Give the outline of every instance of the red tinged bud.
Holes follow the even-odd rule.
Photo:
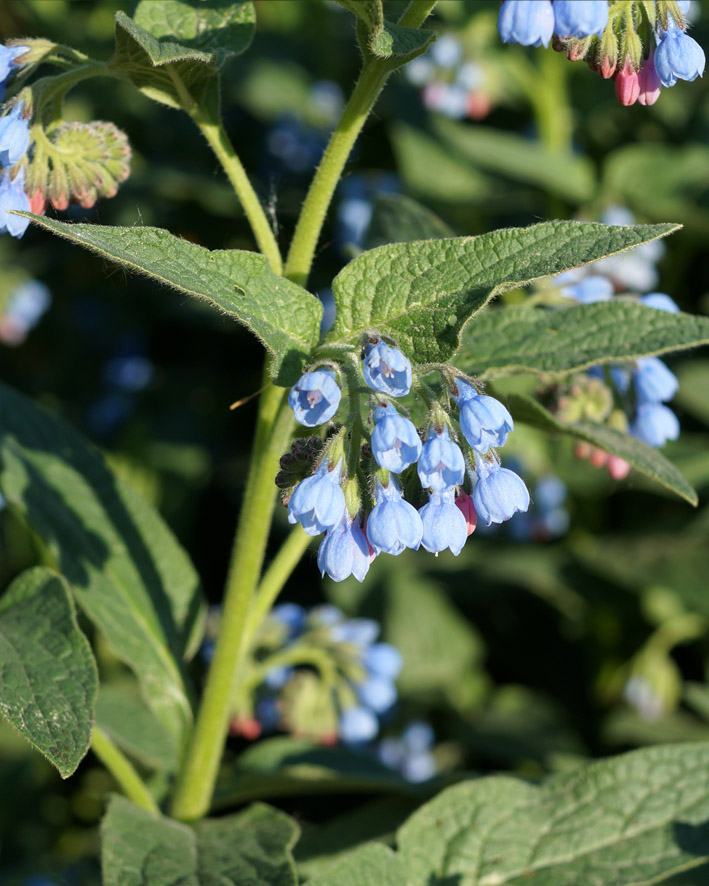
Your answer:
[[[609,454],[603,450],[598,448],[594,448],[590,456],[589,461],[593,467],[598,468],[605,466],[609,458]]]
[[[638,102],[644,106],[649,106],[654,104],[658,100],[660,93],[662,84],[654,64],[654,49],[651,48],[649,56],[644,62],[639,73],[640,81],[640,92],[638,96]]]
[[[29,195],[30,205],[30,211],[39,215],[44,215],[46,210],[46,197],[40,190],[36,190],[33,195]]]
[[[615,76],[615,87],[616,95],[620,103],[624,106],[631,106],[637,101],[641,91],[640,78],[639,74],[633,67],[630,57],[626,57],[626,61],[622,70],[617,72]]]
[[[631,466],[626,460],[614,455],[610,455],[607,462],[606,467],[608,474],[615,480],[623,480],[628,474],[630,472]]]
[[[610,79],[615,75],[617,63],[608,56],[605,56],[597,69],[600,75],[605,79]]]
[[[465,518],[467,529],[467,535],[469,536],[475,531],[477,520],[477,514],[471,497],[466,493],[461,491],[456,499],[455,503]]]

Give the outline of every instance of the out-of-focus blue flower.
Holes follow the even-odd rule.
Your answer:
[[[444,492],[452,489],[463,482],[465,471],[465,459],[459,446],[451,440],[448,428],[444,427],[438,433],[432,425],[429,429],[426,442],[423,446],[417,468],[420,481],[423,488],[432,490],[436,492]]]
[[[398,649],[387,643],[381,642],[371,644],[364,650],[363,659],[363,665],[370,674],[391,679],[396,679],[403,665],[403,659]]]
[[[297,421],[304,426],[313,427],[329,421],[336,414],[341,398],[341,391],[337,383],[334,371],[327,369],[320,369],[304,374],[290,390],[288,401]]]
[[[28,334],[37,324],[48,308],[51,303],[51,294],[48,288],[42,283],[36,280],[29,280],[22,283],[12,291],[5,309],[4,319],[11,321],[11,331],[3,329],[2,339],[4,343],[13,345],[22,343]]]
[[[423,526],[422,545],[429,552],[436,554],[449,548],[456,557],[460,552],[468,536],[466,519],[455,503],[454,489],[450,489],[446,492],[440,493],[435,492],[430,495],[429,502],[420,510]]]
[[[582,304],[589,304],[601,301],[607,301],[613,296],[614,290],[612,282],[606,277],[595,275],[591,275],[583,278],[578,282],[571,286],[567,286],[560,290],[560,294],[567,298],[572,299]]]
[[[307,535],[316,536],[339,524],[345,512],[345,497],[340,484],[342,468],[342,460],[331,470],[326,456],[320,466],[314,474],[298,483],[288,503],[288,519],[291,524],[300,522]]]
[[[548,475],[540,478],[535,486],[534,495],[534,504],[539,507],[546,509],[551,509],[559,507],[565,502],[567,494],[567,489],[566,485],[558,476],[552,475]]]
[[[30,142],[29,121],[23,117],[24,102],[20,101],[12,107],[8,113],[0,119],[0,166],[9,167],[13,166],[20,161],[27,151]]]
[[[475,451],[485,453],[491,447],[501,447],[505,445],[508,435],[514,428],[513,418],[501,402],[490,396],[478,394],[474,387],[464,380],[459,378],[457,384],[459,395],[455,398],[460,410],[460,423],[461,429],[468,443]]]
[[[353,745],[360,745],[372,740],[377,734],[379,730],[379,725],[376,715],[366,707],[354,706],[343,710],[340,717],[338,732],[343,742]]]
[[[256,718],[260,724],[264,733],[272,732],[279,728],[281,717],[281,711],[279,707],[277,699],[271,696],[264,696],[256,702],[254,713]]]
[[[132,356],[111,358],[105,365],[103,371],[103,379],[108,383],[126,390],[135,392],[140,391],[149,385],[154,376],[154,366],[148,358],[141,356],[136,355]]]
[[[607,25],[609,14],[609,6],[607,0],[554,0],[553,8],[555,24],[554,30],[557,35],[563,38],[570,37],[583,38],[593,35],[600,35]]]
[[[462,62],[463,52],[463,48],[461,42],[457,38],[450,34],[441,34],[436,40],[430,48],[430,55],[437,66],[444,68],[454,68]]]
[[[383,714],[393,706],[397,697],[396,687],[392,681],[386,678],[378,677],[370,677],[356,686],[356,692],[361,704],[378,714]]]
[[[9,170],[5,170],[0,180],[0,234],[7,233],[17,238],[22,237],[29,224],[29,219],[9,213],[13,211],[30,211],[30,201],[24,189],[25,179],[24,167],[21,167],[14,179],[10,178]]]
[[[345,615],[339,608],[331,604],[322,604],[311,609],[307,617],[307,624],[311,627],[317,628],[320,627],[329,627],[345,620]]]
[[[344,105],[344,97],[341,87],[332,80],[319,80],[312,85],[308,98],[308,102],[316,119],[326,125],[330,125],[338,118]]]
[[[402,397],[410,392],[412,380],[412,369],[410,361],[401,351],[388,345],[383,341],[366,346],[363,364],[363,375],[367,384],[376,391],[395,397]]]
[[[678,79],[692,81],[703,75],[706,61],[704,52],[698,43],[675,24],[673,18],[669,16],[670,27],[668,31],[662,32],[660,42],[655,53],[655,68],[664,86],[671,87],[675,85]]]
[[[369,545],[357,518],[353,520],[346,512],[338,525],[328,530],[319,548],[317,562],[322,575],[328,574],[334,581],[339,582],[352,575],[359,581],[363,581],[370,564]]]
[[[664,293],[658,292],[652,292],[640,297],[639,301],[646,306],[672,313],[679,313],[680,308],[670,296]]]
[[[307,615],[305,609],[300,605],[293,603],[282,603],[274,607],[271,611],[271,616],[279,623],[285,625],[288,629],[288,640],[301,633],[305,627]]]
[[[403,495],[392,475],[387,486],[383,486],[377,478],[375,489],[376,504],[368,518],[366,532],[369,541],[375,551],[397,556],[407,548],[418,550],[423,530],[421,519],[417,510],[403,498]]]
[[[424,781],[435,775],[437,767],[431,749],[434,743],[434,732],[428,724],[420,721],[413,721],[403,731],[399,738],[389,737],[382,740],[378,745],[377,754],[380,761],[385,765],[399,772],[409,781],[416,783]]]
[[[106,436],[113,433],[131,416],[135,409],[134,399],[125,392],[111,390],[100,396],[90,404],[87,417],[87,422],[91,431],[99,436]]]
[[[673,398],[679,386],[677,378],[658,357],[645,357],[637,360],[637,368],[633,378],[639,403],[670,401]]]
[[[339,238],[342,243],[360,246],[364,241],[373,214],[373,205],[369,199],[353,197],[342,201],[337,209],[336,218],[339,230]]]
[[[661,447],[669,440],[675,440],[679,437],[680,427],[677,417],[668,407],[660,403],[643,403],[638,406],[635,419],[630,428],[631,434],[652,447]]]
[[[316,129],[305,124],[291,115],[285,115],[275,122],[268,134],[266,142],[270,153],[282,163],[290,172],[298,174],[311,170],[319,161],[325,146],[325,141],[321,133]]]
[[[375,426],[371,436],[372,453],[378,465],[394,473],[400,473],[418,460],[422,449],[422,444],[416,428],[410,420],[400,415],[392,404],[388,404],[384,407],[377,407],[374,412]]]
[[[266,675],[264,682],[266,686],[273,690],[278,690],[283,688],[290,680],[294,672],[293,667],[284,666],[280,666],[271,669]]]
[[[344,620],[331,627],[330,636],[333,641],[340,643],[346,643],[365,648],[371,645],[379,637],[380,625],[372,619],[358,618]]]
[[[530,497],[526,486],[521,478],[511,470],[502,468],[496,460],[490,462],[483,458],[478,458],[476,464],[477,481],[473,491],[473,500],[478,515],[488,525],[492,523],[501,523],[509,519],[517,512],[524,512],[529,508]]]
[[[333,293],[331,289],[328,288],[318,291],[317,295],[323,306],[323,312],[320,329],[322,335],[329,331],[335,323],[336,315],[336,306]]]
[[[518,43],[525,46],[548,46],[554,31],[554,13],[551,0],[505,0],[502,5],[498,20],[498,30],[504,43]]]

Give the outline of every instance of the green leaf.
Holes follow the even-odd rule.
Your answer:
[[[404,873],[401,861],[389,847],[379,843],[369,843],[359,848],[338,862],[322,876],[308,882],[314,886],[376,886],[402,886]]]
[[[172,107],[184,108],[187,95],[198,102],[209,102],[214,107],[218,106],[218,70],[225,60],[246,50],[252,40],[255,23],[255,13],[252,0],[210,0],[209,4],[200,0],[140,0],[133,19],[120,10],[116,14],[116,52],[110,63],[111,72],[129,79],[148,97]]]
[[[478,125],[472,126],[437,116],[433,125],[434,132],[440,139],[446,149],[463,162],[525,184],[530,184],[574,202],[583,202],[592,197],[595,185],[593,167],[587,157],[572,153],[552,153],[539,143],[518,135]]]
[[[276,797],[300,794],[316,794],[354,792],[385,792],[416,793],[417,788],[377,761],[342,747],[330,748],[301,739],[279,736],[261,741],[241,754],[233,767],[224,771],[218,783],[214,800],[214,808],[223,808],[259,797]]]
[[[237,814],[214,820],[206,820],[190,826],[144,811],[120,796],[112,796],[101,827],[103,883],[107,886],[205,886],[298,886],[291,850],[298,836],[297,824],[284,813],[261,804],[256,804]]]
[[[677,230],[675,225],[621,227],[568,221],[551,221],[527,228],[505,229],[478,236],[394,244],[365,252],[347,265],[332,282],[338,317],[326,340],[358,342],[366,333],[375,332],[392,337],[413,362],[440,362],[448,360],[458,348],[460,334],[467,321],[494,297],[505,291],[653,240]]]
[[[656,449],[649,446],[632,436],[607,426],[590,422],[581,422],[570,424],[563,423],[534,399],[525,395],[510,393],[504,397],[508,408],[515,419],[551,433],[559,433],[583,440],[625,460],[637,470],[666,489],[678,495],[693,505],[697,505],[697,497],[696,493],[675,466]]]
[[[399,854],[404,862],[406,886],[430,886],[434,883],[461,886],[645,886],[662,883],[672,875],[707,862],[709,858],[709,743],[653,747],[585,766],[570,773],[552,777],[539,788],[506,777],[492,776],[451,787],[415,813],[399,832]]]
[[[146,699],[178,743],[193,716],[180,665],[186,649],[193,645],[194,630],[201,624],[202,601],[197,576],[188,557],[157,513],[109,469],[98,451],[66,425],[18,393],[0,383],[0,487],[9,505],[16,505],[48,547],[79,605],[101,630],[117,656],[136,671]]]
[[[384,20],[382,29],[370,38],[369,49],[377,58],[388,59],[393,58],[396,62],[398,67],[424,53],[435,38],[435,32],[429,30],[406,27]]]
[[[682,364],[676,371],[680,386],[676,399],[677,403],[685,410],[709,426],[709,360],[701,360],[693,359]]]
[[[455,362],[458,367],[471,374],[491,377],[521,372],[544,373],[565,373],[584,369],[595,364],[633,360],[643,357],[709,344],[709,318],[660,311],[633,301],[619,300],[571,306],[562,310],[543,310],[518,306],[485,312],[466,328]]]
[[[161,722],[145,704],[132,687],[121,685],[102,684],[96,706],[96,722],[115,744],[146,767],[171,772],[175,771],[179,762],[178,749],[172,735],[163,728]]]
[[[374,198],[372,217],[367,232],[365,248],[370,249],[391,243],[425,239],[435,239],[454,236],[452,229],[436,215],[424,206],[411,198],[401,194],[379,194]]]
[[[21,573],[0,600],[0,711],[15,728],[56,767],[64,779],[73,773],[90,747],[94,707],[98,685],[98,674],[89,643],[79,628],[67,586],[62,577],[42,566]]]
[[[384,18],[382,0],[337,0],[338,3],[357,16],[364,24],[367,28],[367,30],[376,34],[380,32],[384,23]]]
[[[237,250],[210,250],[179,238],[162,229],[148,227],[136,228],[64,223],[38,216],[26,214],[37,224],[122,265],[147,275],[179,291],[200,298],[249,328],[274,356],[273,374],[277,384],[288,385],[296,381],[318,339],[322,308],[320,301],[301,287],[272,272],[265,257],[253,252]]]

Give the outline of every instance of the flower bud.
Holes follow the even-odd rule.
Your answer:
[[[615,73],[615,89],[618,100],[623,106],[631,106],[637,101],[641,90],[639,74],[634,68],[631,59],[627,56],[622,70]]]

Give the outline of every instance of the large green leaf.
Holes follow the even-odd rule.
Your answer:
[[[485,169],[526,184],[531,184],[575,202],[583,202],[592,196],[595,184],[593,166],[586,156],[572,153],[551,152],[537,142],[516,134],[477,125],[471,126],[442,117],[435,119],[434,131],[440,138],[446,148],[463,161],[471,164],[477,169]]]
[[[116,14],[116,53],[110,64],[111,71],[130,80],[150,98],[173,107],[186,107],[186,98],[190,97],[200,102],[209,102],[215,109],[218,104],[218,69],[226,59],[244,51],[252,40],[255,22],[255,12],[251,0],[142,0],[138,3],[133,19],[120,10]]]
[[[455,362],[458,367],[471,374],[491,377],[518,372],[549,373],[562,373],[580,370],[595,364],[633,360],[642,357],[709,344],[709,318],[684,314],[672,314],[631,301],[615,300],[592,304],[571,306],[562,310],[542,310],[519,306],[485,312],[466,328]]]
[[[348,264],[332,282],[337,310],[336,322],[328,337],[329,341],[358,341],[366,332],[377,332],[392,337],[414,362],[444,362],[457,350],[461,331],[470,318],[492,298],[505,291],[656,239],[678,229],[675,225],[621,227],[566,221],[552,221],[521,229],[503,229],[479,236],[409,242],[383,246],[364,253]]]
[[[401,886],[405,882],[403,866],[399,857],[388,847],[380,843],[370,843],[362,846],[337,863],[323,875],[308,882],[315,886]]]
[[[656,449],[649,446],[632,436],[607,426],[590,422],[581,422],[566,424],[560,421],[533,398],[524,395],[511,393],[505,396],[506,404],[515,419],[551,433],[559,433],[583,440],[625,460],[643,474],[660,485],[683,498],[691,504],[697,505],[697,497],[696,493],[675,466]]]
[[[298,836],[297,824],[284,813],[258,803],[237,814],[198,823],[192,827],[140,809],[122,797],[113,796],[101,826],[103,883],[107,886],[194,886],[298,886],[291,850]]]
[[[101,455],[80,435],[18,393],[0,383],[0,488],[9,504],[18,506],[48,547],[80,606],[102,631],[116,654],[135,670],[148,701],[178,743],[193,715],[179,664],[200,626],[202,604],[197,575],[188,557],[157,513],[109,469]]]
[[[62,577],[42,566],[21,573],[0,600],[0,711],[21,734],[53,763],[65,779],[73,773],[90,746],[98,678],[95,662],[88,641],[79,628],[67,586]]]
[[[709,742],[645,749],[583,767],[568,774],[552,777],[539,788],[502,776],[487,777],[451,787],[414,814],[399,832],[399,855],[403,857],[406,886],[430,886],[435,883],[468,886],[646,886],[667,882],[668,877],[709,861]]]
[[[265,257],[256,253],[238,250],[210,250],[179,238],[165,230],[151,227],[135,228],[66,223],[28,214],[35,223],[88,248],[131,269],[145,274],[184,293],[200,298],[249,328],[274,356],[273,372],[277,383],[285,385],[294,383],[318,338],[322,306],[318,299],[297,285],[272,272]]]

